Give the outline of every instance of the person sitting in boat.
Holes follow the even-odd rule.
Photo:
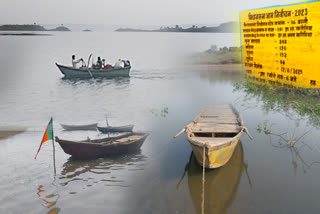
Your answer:
[[[77,60],[75,59],[75,55],[72,55],[72,64],[73,68],[78,68],[77,64],[80,64],[78,63],[83,62],[83,59],[82,58]]]
[[[119,69],[120,68],[124,68],[124,63],[121,59],[117,59],[119,60],[115,63],[114,67]]]
[[[124,67],[130,67],[130,61],[128,60],[122,60],[123,64],[124,62]]]
[[[99,55],[96,65],[96,69],[102,69],[102,61]]]

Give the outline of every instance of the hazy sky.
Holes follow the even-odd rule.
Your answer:
[[[235,12],[255,8],[293,2],[289,0],[0,0],[0,24],[28,24],[32,23],[55,24],[65,23],[78,24],[125,24],[158,25],[181,24],[206,23],[219,23],[235,19]]]

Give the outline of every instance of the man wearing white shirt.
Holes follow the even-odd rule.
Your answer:
[[[78,68],[77,64],[78,64],[84,60],[82,58],[77,60],[75,59],[75,55],[72,55],[72,64],[73,68]]]

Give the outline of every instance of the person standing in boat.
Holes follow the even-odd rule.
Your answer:
[[[82,58],[77,60],[75,59],[75,55],[72,55],[72,64],[73,68],[78,68],[77,64],[80,64],[78,63],[83,62],[83,59]]]

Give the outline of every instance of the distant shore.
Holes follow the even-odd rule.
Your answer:
[[[22,133],[26,131],[26,128],[22,127],[0,127],[0,140],[2,140],[18,134]]]
[[[30,24],[26,25],[1,25],[0,27],[0,31],[72,31],[66,27],[62,26],[59,26],[53,29],[47,29],[40,25],[35,24],[31,25]]]
[[[239,47],[228,47],[218,48],[216,45],[212,45],[209,49],[203,52],[194,54],[189,57],[188,60],[191,64],[241,64],[241,48]]]
[[[148,30],[143,29],[127,28],[120,28],[114,31],[119,32],[172,32],[177,33],[181,32],[190,33],[238,33],[239,31],[239,26],[238,22],[226,22],[228,23],[223,23],[216,27],[212,27],[204,26],[199,27],[195,25],[189,28],[182,28],[181,26],[177,25],[173,27],[161,27],[160,29]]]
[[[47,34],[31,33],[0,33],[0,36],[52,36],[52,34]]]

